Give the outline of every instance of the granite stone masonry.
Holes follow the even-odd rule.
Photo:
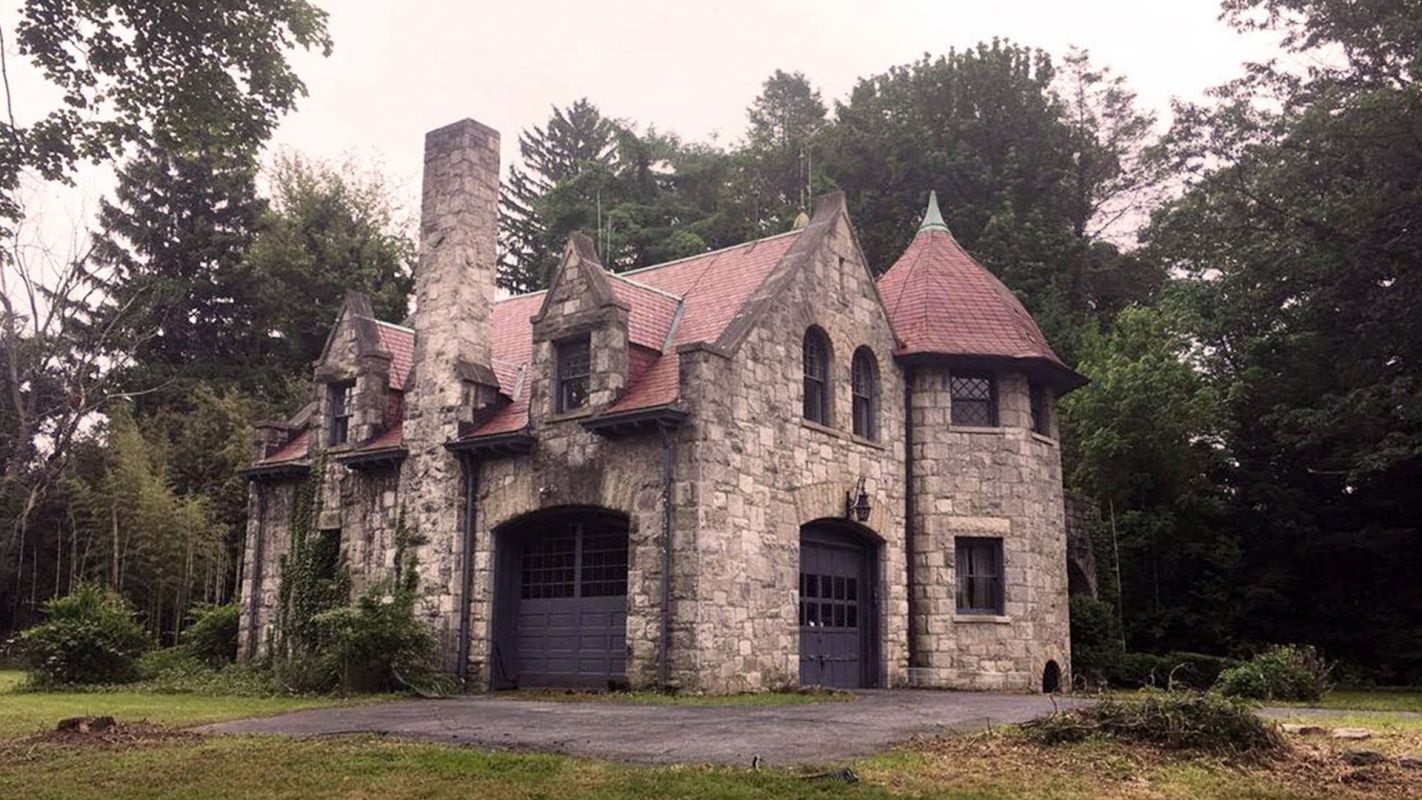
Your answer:
[[[826,195],[792,231],[628,273],[609,273],[588,236],[573,234],[545,292],[500,298],[495,290],[499,136],[467,119],[428,134],[413,328],[374,319],[365,297],[349,295],[313,371],[311,402],[291,419],[258,425],[242,583],[244,657],[261,654],[273,623],[297,486],[321,468],[319,534],[336,538],[356,592],[392,573],[398,525],[417,535],[422,615],[442,641],[449,668],[472,690],[541,685],[628,686],[725,693],[807,685],[1047,690],[1069,682],[1066,526],[1053,404],[1082,380],[1056,358],[1020,302],[951,238],[933,202],[905,256],[879,276],[862,254],[842,194]]]

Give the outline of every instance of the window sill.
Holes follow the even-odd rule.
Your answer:
[[[852,441],[860,445],[880,450],[887,450],[887,446],[883,442],[866,438],[858,435],[851,434],[850,437]]]
[[[803,418],[801,420],[802,427],[836,438],[843,438],[845,434],[837,429]]]
[[[963,426],[950,424],[948,431],[955,433],[959,433],[980,435],[984,434],[993,435],[1004,435],[1006,428],[999,426]]]
[[[1032,430],[1031,436],[1035,441],[1054,447],[1058,447],[1058,440]]]
[[[954,623],[982,624],[1010,624],[1013,620],[1006,615],[988,614],[979,614],[960,612],[956,612],[953,617]]]
[[[563,412],[546,416],[543,420],[544,423],[555,423],[567,421],[584,419],[592,415],[593,409],[587,405],[583,407],[572,411]]]

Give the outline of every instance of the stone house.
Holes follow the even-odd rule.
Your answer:
[[[857,243],[842,194],[823,195],[794,231],[618,275],[603,268],[588,237],[573,234],[547,291],[502,298],[495,291],[499,135],[469,119],[426,136],[420,247],[412,328],[374,319],[366,299],[350,294],[314,367],[311,403],[290,421],[260,424],[250,479],[250,516],[241,584],[243,654],[260,654],[276,613],[280,556],[289,548],[294,497],[315,468],[321,471],[317,535],[341,556],[357,591],[392,571],[398,522],[417,534],[422,612],[439,635],[451,669],[473,689],[542,685],[625,685],[723,693],[805,685],[1037,690],[1054,688],[1069,676],[1066,535],[1054,402],[1083,380],[1060,362],[1018,300],[954,241],[933,202],[910,248],[877,282]]]

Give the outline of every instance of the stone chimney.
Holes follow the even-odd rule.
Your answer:
[[[415,272],[415,380],[413,400],[421,416],[458,409],[466,382],[496,386],[491,368],[492,318],[495,292],[500,140],[499,133],[469,118],[427,133],[425,147],[419,256]],[[451,426],[444,438],[456,435]]]
[[[467,118],[426,134],[419,256],[415,271],[414,364],[406,392],[403,441],[407,451],[400,478],[401,507],[407,526],[427,543],[417,547],[423,599],[420,611],[433,625],[451,659],[455,650],[455,631],[447,626],[460,615],[453,613],[461,591],[458,585],[463,507],[459,460],[444,444],[458,436],[460,418],[468,418],[464,397],[489,395],[498,387],[491,365],[499,177],[499,133]]]

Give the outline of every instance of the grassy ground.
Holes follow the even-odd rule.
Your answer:
[[[503,693],[499,696],[511,699],[562,702],[589,702],[642,705],[769,707],[797,705],[820,702],[840,702],[857,700],[857,696],[848,691],[764,692],[719,696],[691,694],[673,694],[645,691],[611,692],[571,691],[547,689],[541,690],[530,689]]]
[[[369,702],[372,698],[349,700],[327,697],[242,697],[159,694],[138,691],[70,692],[15,692],[23,680],[23,673],[16,671],[0,671],[0,739],[17,737],[53,727],[60,719],[76,716],[109,715],[121,720],[137,721],[142,720],[170,726],[181,726],[249,717],[264,716],[298,710],[357,702]]]
[[[1034,745],[1009,731],[989,734],[922,741],[852,765],[861,780],[852,786],[832,778],[806,779],[803,772],[712,767],[639,767],[548,755],[488,752],[360,737],[335,740],[285,740],[249,737],[141,744],[121,748],[42,744],[0,745],[0,797],[137,799],[199,796],[207,798],[621,798],[945,798],[949,800],[1036,798],[1067,800],[1174,798],[1289,800],[1416,798],[1422,790],[1422,777],[1394,766],[1358,770],[1341,766],[1327,743],[1315,745],[1271,767],[1232,764],[1098,742],[1050,748]]]
[[[1339,710],[1374,711],[1402,711],[1422,713],[1422,690],[1406,688],[1382,688],[1369,690],[1336,690],[1329,692],[1321,701],[1299,702],[1272,702],[1268,705],[1315,707]]]
[[[1039,798],[1054,800],[1216,799],[1302,800],[1422,797],[1422,772],[1393,765],[1349,768],[1340,757],[1345,750],[1364,746],[1392,756],[1422,752],[1422,717],[1350,712],[1325,719],[1309,717],[1311,724],[1372,728],[1377,735],[1363,743],[1291,737],[1291,755],[1268,765],[1238,764],[1098,741],[1051,748],[1033,744],[1010,728],[987,734],[923,740],[851,765],[861,780],[852,786],[831,778],[807,778],[801,771],[700,767],[639,767],[551,755],[491,752],[365,737],[300,740],[253,737],[174,737],[152,732],[114,743],[62,744],[23,735],[75,714],[111,714],[122,720],[144,719],[178,725],[342,702],[320,698],[232,698],[120,692],[90,694],[13,692],[0,694],[0,797],[137,799],[173,797],[374,798],[734,798],[944,798],[948,800]],[[656,697],[623,696],[600,699],[615,702],[656,702]],[[0,692],[19,682],[16,674],[0,672]],[[762,702],[781,702],[787,697],[761,695]]]

